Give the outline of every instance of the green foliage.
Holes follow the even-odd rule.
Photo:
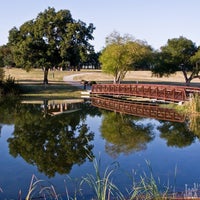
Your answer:
[[[200,54],[196,51],[198,50],[195,44],[190,40],[184,37],[178,37],[180,38],[177,38],[169,39],[166,46],[161,47],[161,52],[156,52],[155,54],[154,61],[154,65],[152,69],[152,71],[153,75],[160,76],[168,76],[177,72],[178,71],[182,71],[183,75],[185,79],[186,83],[190,83],[192,79],[200,77],[199,73],[200,69],[199,65],[197,65],[197,64],[200,59]]]
[[[17,66],[21,67],[27,70],[27,71],[34,67],[35,68],[44,68],[44,83],[48,83],[48,69],[57,66],[76,68],[88,59],[90,53],[94,53],[94,47],[88,42],[94,39],[92,35],[94,28],[93,24],[89,24],[88,26],[83,22],[79,20],[77,21],[73,19],[69,10],[61,10],[56,12],[54,8],[48,8],[43,12],[39,13],[36,19],[28,21],[21,25],[19,29],[15,27],[9,31],[9,45],[11,46],[13,55],[14,55],[14,60]]]
[[[4,72],[3,68],[0,67],[0,82],[1,84],[4,78],[5,73]]]
[[[20,89],[19,85],[15,83],[15,79],[12,77],[10,76],[9,75],[5,81],[0,81],[0,96],[13,96],[13,95],[15,96],[20,94]]]
[[[133,70],[143,59],[144,61],[144,57],[147,57],[147,55],[151,54],[151,48],[141,41],[135,40],[131,37],[127,35],[123,36],[123,37],[118,34],[120,33],[114,32],[108,37],[106,39],[107,46],[103,49],[102,54],[101,54],[99,59],[101,64],[102,64],[102,70],[107,73],[113,75],[114,79],[114,83],[120,83],[121,80],[123,80],[128,70]]]
[[[10,67],[14,66],[14,62],[13,55],[11,49],[9,45],[2,45],[4,46],[0,46],[0,67],[6,67],[4,66]]]

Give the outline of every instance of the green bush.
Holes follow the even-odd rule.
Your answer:
[[[4,78],[4,74],[5,76],[3,68],[0,67],[0,82],[2,82]]]
[[[15,79],[13,77],[9,76],[5,81],[0,81],[0,96],[11,96],[18,95],[20,94],[20,90],[19,85],[15,83]]]

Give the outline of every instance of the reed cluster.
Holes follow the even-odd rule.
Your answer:
[[[161,188],[161,182],[159,178],[156,179],[153,174],[153,171],[149,162],[147,160],[147,164],[150,171],[148,175],[145,173],[141,175],[139,181],[137,182],[134,181],[130,190],[126,189],[126,194],[122,194],[116,185],[113,183],[112,178],[113,173],[118,169],[117,163],[112,164],[112,166],[107,167],[103,173],[101,173],[101,160],[94,159],[93,163],[94,169],[94,175],[88,174],[80,180],[78,184],[76,182],[76,188],[74,191],[74,195],[70,195],[67,187],[65,183],[65,196],[57,194],[54,186],[50,184],[51,185],[45,185],[45,181],[37,179],[37,177],[33,175],[31,181],[28,193],[25,199],[28,200],[50,200],[76,200],[80,199],[95,200],[164,200],[187,199],[192,199],[197,197],[198,186],[195,184],[194,188],[189,188],[186,184],[186,188],[181,197],[176,195],[175,191],[175,187],[170,187],[168,183],[168,185]],[[81,187],[84,185],[93,190],[91,199],[84,197],[84,192]],[[22,198],[19,194],[19,200],[22,200]],[[175,177],[176,175],[176,169],[175,171]]]

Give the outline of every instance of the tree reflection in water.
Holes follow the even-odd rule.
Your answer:
[[[157,115],[161,125],[157,128],[160,132],[160,137],[167,140],[167,146],[173,146],[181,148],[190,145],[194,142],[196,138],[200,136],[199,128],[200,124],[199,121],[200,117],[191,117],[187,121],[184,115],[172,109],[164,108],[159,108],[158,105],[144,104],[135,103],[131,104],[130,102],[126,101],[120,101],[116,99],[101,97],[95,97],[91,100],[93,104],[106,110],[112,110],[116,112],[103,111],[103,119],[101,127],[102,136],[106,139],[106,150],[111,156],[115,157],[121,153],[127,154],[136,151],[140,151],[145,149],[147,143],[154,139],[155,134],[151,131],[154,125],[152,124],[148,124],[144,126],[140,123],[141,124],[135,123],[141,118],[135,118],[134,115],[148,115],[147,113],[151,114],[153,113],[156,118]],[[126,111],[130,114],[133,110],[133,115],[125,115]],[[146,113],[147,109],[149,111]],[[118,112],[117,114],[116,109]]]
[[[187,123],[168,122],[167,122],[165,122],[159,127],[160,133],[161,131],[160,137],[166,140],[167,141],[167,145],[170,146],[178,147],[180,148],[191,145],[195,140],[196,139],[196,135],[191,131],[188,128]]]
[[[74,164],[82,165],[88,157],[90,158],[94,157],[92,150],[94,146],[90,143],[94,140],[94,134],[90,131],[88,126],[85,122],[86,117],[89,115],[93,117],[102,115],[102,120],[100,128],[101,134],[106,141],[105,149],[110,156],[117,157],[120,153],[128,154],[146,149],[148,143],[154,139],[155,134],[152,130],[155,124],[147,124],[137,123],[137,121],[143,119],[142,117],[137,117],[133,115],[129,115],[106,110],[106,109],[99,109],[93,106],[88,101],[82,104],[82,110],[68,114],[66,114],[51,116],[47,112],[43,113],[40,105],[31,105],[21,104],[14,100],[10,102],[7,99],[6,102],[1,102],[0,111],[0,124],[15,124],[14,131],[12,137],[8,139],[9,144],[10,154],[15,157],[20,156],[27,162],[37,166],[39,171],[45,173],[47,176],[52,177],[57,173],[61,174],[65,174],[70,172]],[[160,137],[166,140],[168,146],[172,146],[180,148],[191,145],[200,135],[199,130],[199,117],[191,118],[182,122],[159,121],[160,125],[158,128],[160,132]]]
[[[101,127],[101,131],[103,138],[105,138],[107,142],[106,143],[106,150],[111,156],[115,157],[119,155],[121,153],[128,154],[136,151],[140,151],[146,149],[146,144],[154,139],[154,135],[151,131],[152,126],[153,125],[149,124],[145,126],[137,124],[137,120],[135,119],[139,119],[133,116],[112,112],[108,112],[104,111],[103,114],[103,118]]]
[[[40,172],[44,172],[47,176],[52,177],[57,173],[62,174],[69,173],[73,165],[76,164],[80,165],[85,162],[86,158],[92,158],[93,156],[92,150],[94,146],[89,143],[93,140],[94,133],[89,132],[89,128],[86,124],[81,121],[81,117],[80,113],[75,112],[70,114],[71,115],[64,114],[56,116],[45,115],[45,118],[39,106],[35,105],[25,105],[21,104],[20,109],[19,107],[15,119],[15,129],[12,137],[8,139],[10,151],[10,154],[15,157],[20,156],[27,162],[37,166]]]

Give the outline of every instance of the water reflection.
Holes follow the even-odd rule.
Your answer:
[[[152,141],[154,137],[154,133],[150,131],[152,126],[153,125],[149,124],[147,126],[143,126],[143,124],[137,124],[137,121],[134,116],[129,115],[125,115],[114,112],[108,112],[104,111],[103,113],[102,111],[103,117],[102,124],[100,128],[101,133],[102,137],[106,139],[106,145],[105,149],[107,153],[108,153],[113,157],[115,157],[122,153],[127,154],[129,154],[138,151],[145,150],[146,148],[146,144],[151,141]]]
[[[144,117],[153,117],[161,121],[158,128],[160,132],[160,137],[166,141],[168,146],[172,146],[181,148],[192,144],[199,135],[199,117],[194,118],[190,118],[190,121],[186,120],[185,115],[178,113],[174,109],[160,108],[157,104],[153,104],[130,102],[101,97],[92,97],[91,102],[80,100],[68,100],[62,101],[58,100],[26,101],[22,103],[18,100],[7,100],[1,102],[0,112],[4,114],[0,117],[2,123],[11,123],[15,124],[15,128],[12,137],[8,139],[10,152],[13,157],[21,156],[26,162],[37,166],[39,171],[43,172],[48,176],[54,176],[56,172],[62,174],[69,173],[74,164],[80,164],[84,163],[87,157],[93,157],[91,140],[92,142],[95,134],[89,131],[90,128],[84,121],[87,115],[96,116],[101,116],[102,120],[100,128],[101,135],[106,141],[105,151],[113,157],[117,157],[120,153],[129,154],[147,149],[147,144],[153,140],[156,133],[152,131],[154,124],[148,123],[138,123],[138,121]]]
[[[200,134],[200,116],[194,116],[189,118],[190,120],[183,114],[177,112],[176,110],[167,108],[160,107],[158,104],[146,103],[140,103],[136,102],[124,101],[117,99],[102,97],[92,97],[92,105],[101,108],[108,110],[115,111],[113,112],[103,112],[103,119],[101,128],[102,136],[111,144],[107,143],[106,149],[111,155],[115,156],[121,153],[130,153],[136,151],[144,150],[146,148],[146,144],[154,139],[154,135],[151,131],[153,124],[148,124],[145,126],[137,123],[138,119],[139,118],[135,119],[135,116],[154,118],[162,121],[158,128],[160,132],[160,137],[166,140],[168,146],[172,146],[182,148],[191,145]]]
[[[79,113],[81,112],[74,112],[69,115],[65,114],[59,115],[52,117],[52,112],[44,114],[43,109],[40,105],[34,104],[29,105],[25,104],[16,105],[15,110],[13,110],[15,114],[14,119],[15,128],[11,138],[8,139],[10,154],[15,157],[20,156],[28,163],[32,164],[37,166],[39,171],[45,173],[47,176],[52,177],[54,176],[56,172],[60,174],[64,174],[69,173],[73,165],[76,164],[80,165],[85,162],[86,158],[92,158],[93,156],[92,150],[94,146],[90,143],[93,139],[94,134],[89,131],[89,127],[81,119],[81,117],[85,117]]]
[[[189,130],[186,123],[179,123],[167,122],[169,123],[164,123],[159,127],[160,133],[161,131],[160,137],[166,140],[167,141],[167,145],[170,146],[178,147],[180,148],[185,147],[190,145],[194,142],[197,137],[196,136],[193,132]]]
[[[160,120],[170,121],[183,122],[185,121],[185,115],[177,113],[175,110],[161,107],[157,104],[144,102],[138,102],[128,101],[117,99],[102,97],[98,96],[100,97],[92,97],[92,105],[97,107],[102,108],[113,111],[118,112],[125,114],[128,114],[141,117],[145,117],[152,118]]]

